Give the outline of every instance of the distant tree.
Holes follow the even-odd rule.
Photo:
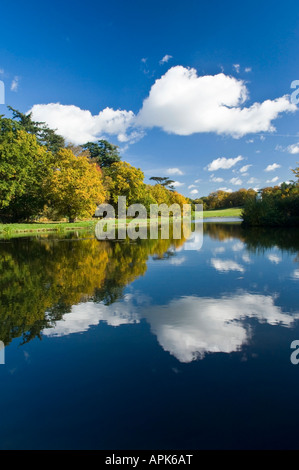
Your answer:
[[[167,177],[152,177],[149,179],[157,182],[155,183],[164,186],[169,188],[167,189],[173,190],[175,189],[173,185],[172,185],[174,182],[174,180],[172,180]]]
[[[121,159],[118,148],[117,146],[112,144],[105,140],[99,140],[97,143],[89,142],[81,146],[84,150],[88,150],[90,154],[90,158],[95,162],[100,165],[101,168],[105,168],[109,167],[114,163],[119,162]]]
[[[106,195],[102,179],[102,173],[100,167],[95,163],[90,163],[89,159],[85,156],[75,156],[70,149],[62,149],[56,155],[55,164],[52,177],[49,182],[48,192],[50,203],[55,209],[60,216],[68,218],[70,222],[74,222],[78,218],[89,218],[93,216],[97,205],[103,203]]]

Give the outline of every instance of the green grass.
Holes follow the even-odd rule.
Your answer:
[[[242,209],[243,208],[231,208],[227,209],[217,210],[208,211],[204,211],[203,213],[203,217],[206,218],[214,218],[218,217],[222,218],[229,217],[241,217]]]
[[[57,232],[72,231],[82,229],[86,229],[93,228],[97,221],[93,220],[91,221],[81,221],[73,223],[64,222],[40,223],[22,223],[4,224],[0,224],[0,236],[10,236],[15,234],[19,234],[47,232]]]
[[[24,223],[4,224],[0,224],[0,237],[8,237],[18,235],[45,233],[52,233],[50,232],[62,233],[66,231],[73,231],[83,229],[88,230],[88,229],[92,230],[97,222],[97,219],[86,221],[80,221],[73,223],[64,222],[40,223]],[[242,208],[232,208],[230,209],[208,211],[204,211],[203,216],[205,218],[212,218],[219,217],[223,218],[228,217],[241,217]],[[121,224],[128,223],[133,219],[119,219],[116,223],[116,226],[119,222]],[[144,224],[149,224],[150,219],[143,219]]]

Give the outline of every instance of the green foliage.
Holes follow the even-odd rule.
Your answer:
[[[35,135],[28,134],[23,130],[16,129],[12,123],[5,120],[1,124],[1,128],[5,127],[6,132],[0,132],[0,218],[5,221],[28,220],[39,215],[42,210],[46,200],[45,187],[46,182],[51,170],[52,155],[46,151],[46,148],[41,146],[37,143]]]
[[[259,226],[278,226],[283,225],[288,226],[295,225],[299,225],[299,187],[295,184],[286,184],[279,187],[264,188],[261,192],[261,198],[252,199],[246,202],[242,215],[244,225]]]
[[[209,196],[201,198],[199,203],[203,204],[203,210],[213,210],[230,208],[235,207],[243,207],[247,200],[251,199],[255,199],[256,195],[256,191],[252,189],[245,189],[243,188],[231,193],[224,191],[220,190],[210,193]],[[196,203],[195,200],[192,202]]]
[[[125,196],[126,200],[127,206],[140,201],[143,200],[145,191],[144,176],[143,172],[139,169],[134,167],[126,162],[116,162],[104,170],[104,175],[106,178],[107,187],[109,195],[109,202],[113,205],[117,204],[118,198],[120,196]]]
[[[27,132],[27,133],[35,135],[38,143],[47,147],[48,150],[55,153],[65,146],[65,142],[63,137],[57,134],[55,130],[49,128],[45,123],[41,122],[36,122],[32,120],[32,114],[24,114],[17,110],[9,106],[8,105],[8,109],[13,113],[13,119],[16,123],[17,129],[21,129]]]
[[[151,177],[150,180],[152,180],[156,182],[156,184],[163,186],[171,190],[174,190],[174,186],[172,186],[172,183],[174,183],[174,180],[172,180],[167,177]]]
[[[68,218],[70,222],[74,222],[77,217],[89,218],[94,215],[97,205],[103,203],[105,199],[105,192],[102,180],[102,173],[99,167],[96,163],[90,163],[89,158],[83,155],[77,156],[69,149],[62,149],[56,155],[53,170],[48,185],[48,196],[51,204],[60,216]]]
[[[83,149],[89,151],[90,157],[93,161],[100,165],[101,168],[105,168],[110,167],[113,163],[117,163],[121,160],[117,146],[112,144],[105,140],[100,140],[96,143],[88,142],[82,146]]]

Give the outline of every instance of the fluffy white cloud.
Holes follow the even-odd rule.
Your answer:
[[[190,194],[194,195],[198,194],[198,190],[196,189],[194,189],[190,191]]]
[[[234,177],[236,178],[231,178],[230,183],[235,184],[233,185],[240,186],[242,184],[242,180],[240,178]]]
[[[217,299],[189,296],[171,301],[168,305],[156,306],[145,312],[145,316],[158,340],[161,346],[180,361],[186,363],[203,357],[208,353],[222,352],[229,353],[240,350],[242,346],[250,340],[250,330],[244,322],[246,318],[255,318],[259,321],[273,325],[279,324],[289,328],[299,316],[297,312],[293,314],[284,313],[279,306],[275,306],[273,297],[244,293],[238,295],[224,296]]]
[[[239,169],[241,170],[238,170],[242,173],[246,173],[248,170],[248,169],[253,165],[250,164],[246,165]]]
[[[89,302],[73,306],[71,312],[64,315],[62,320],[56,322],[55,327],[43,330],[43,334],[47,336],[60,336],[87,331],[91,326],[104,322],[113,327],[119,327],[124,324],[131,324],[138,323],[142,317],[147,321],[162,348],[184,363],[190,362],[198,358],[203,358],[205,354],[218,352],[229,353],[240,350],[250,339],[250,330],[245,322],[247,318],[255,318],[261,322],[273,325],[279,324],[285,327],[291,327],[293,323],[299,316],[298,312],[284,313],[279,306],[274,305],[275,297],[260,295],[256,295],[245,292],[238,294],[216,298],[189,296],[171,300],[168,304],[150,306],[146,297],[142,294],[137,298],[128,293],[122,301],[106,306],[101,303],[93,303]],[[172,258],[170,262],[175,265],[184,262],[184,258],[174,263]],[[299,279],[299,269],[293,275],[293,279]]]
[[[281,256],[274,253],[269,253],[267,256],[268,260],[275,264],[279,264],[282,260]]]
[[[107,108],[103,109],[96,115],[92,115],[90,111],[81,109],[73,105],[63,105],[59,103],[41,104],[34,105],[31,110],[34,120],[46,122],[50,128],[55,129],[67,140],[75,144],[80,144],[107,136],[115,135],[120,142],[134,142],[143,136],[146,128],[158,127],[169,133],[180,135],[190,135],[195,133],[212,132],[219,134],[230,135],[236,138],[252,133],[276,130],[272,123],[282,112],[293,112],[297,110],[296,105],[286,96],[275,99],[253,104],[249,107],[243,106],[249,95],[245,82],[222,73],[215,75],[198,76],[195,69],[177,66],[171,68],[159,79],[155,81],[137,116],[131,111]],[[19,79],[15,77],[11,85],[12,90],[17,92]],[[160,62],[166,63],[172,57],[166,54]],[[142,63],[146,64],[146,59],[142,58]]]
[[[265,168],[264,172],[265,171],[267,172],[274,171],[282,166],[276,163],[274,163],[269,165]]]
[[[219,189],[218,187],[218,191],[222,191],[226,192],[231,193],[234,191],[232,189],[225,187],[220,187]]]
[[[291,154],[299,154],[299,141],[297,144],[293,144],[288,146],[287,149],[287,151]]]
[[[90,111],[81,109],[73,105],[63,105],[59,103],[44,104],[34,105],[30,112],[32,113],[32,117],[35,121],[46,122],[49,127],[58,131],[66,140],[75,144],[81,144],[90,141],[94,141],[106,135],[116,135],[120,142],[126,142],[130,140],[136,140],[140,135],[138,131],[134,130],[129,135],[127,131],[133,126],[135,117],[133,111],[114,110],[110,108],[106,108],[97,115],[92,115]]]
[[[176,187],[180,187],[184,185],[185,183],[180,182],[178,181],[174,181],[172,184],[172,186]]]
[[[178,168],[169,168],[166,170],[166,174],[171,175],[183,175],[183,172]]]
[[[235,158],[228,158],[228,159],[224,157],[213,160],[207,167],[206,169],[209,171],[216,171],[220,169],[229,169],[231,168],[238,163],[238,162],[243,160],[243,156],[239,156]]]
[[[244,267],[232,260],[221,260],[216,258],[212,258],[214,259],[211,259],[211,264],[216,270],[221,272],[236,271],[243,272],[245,271]]]
[[[269,183],[274,183],[278,181],[279,179],[278,175],[277,177],[272,178],[271,180],[267,180],[266,182]]]
[[[211,175],[210,181],[220,183],[224,181],[224,179],[220,177],[216,177],[213,175]]]
[[[250,133],[275,130],[272,121],[278,117],[281,112],[294,111],[298,108],[285,96],[272,100],[267,100],[261,103],[255,103],[249,107],[242,107],[248,96],[248,91],[243,81],[222,73],[215,75],[198,76],[196,70],[180,66],[176,66],[169,69],[161,78],[156,80],[137,117],[137,122],[143,127],[159,127],[167,132],[182,135],[189,135],[202,132],[214,132],[218,134],[227,134],[237,138]]]

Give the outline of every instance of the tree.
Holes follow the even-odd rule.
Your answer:
[[[37,140],[40,145],[45,145],[51,152],[55,153],[65,146],[65,141],[63,137],[57,134],[55,130],[51,129],[43,122],[36,122],[32,120],[32,113],[24,114],[8,105],[8,109],[12,112],[13,116],[13,120],[16,120],[19,129],[21,129],[31,134],[35,135]]]
[[[295,175],[297,179],[297,186],[299,183],[299,167],[296,168],[291,171],[295,174]]]
[[[138,168],[134,167],[128,163],[119,161],[114,163],[109,167],[105,169],[104,173],[108,191],[109,193],[109,199],[112,204],[116,204],[119,196],[125,196],[126,200],[127,206],[131,204],[141,202],[144,196],[145,186],[144,181],[144,173]]]
[[[156,184],[156,185],[150,187],[150,190],[152,197],[157,201],[155,202],[159,205],[164,203],[169,205],[170,203],[170,191],[167,190],[166,187],[160,184]]]
[[[102,172],[98,165],[90,162],[86,156],[75,156],[71,150],[67,149],[62,149],[57,153],[52,176],[49,182],[49,194],[50,204],[53,206],[60,216],[68,218],[70,222],[74,222],[76,218],[88,218],[93,216],[97,205],[103,203],[105,199],[105,192],[102,179]]]
[[[109,167],[114,163],[118,162],[121,160],[117,146],[112,144],[105,140],[100,140],[96,143],[88,142],[82,146],[83,149],[89,151],[91,159],[95,162],[99,164],[101,168],[105,168]]]
[[[174,180],[169,179],[168,177],[152,177],[149,179],[157,182],[155,183],[164,186],[169,188],[167,189],[174,190],[174,186],[172,186],[172,183],[174,183]]]
[[[26,220],[36,217],[42,210],[44,206],[46,196],[45,185],[51,170],[51,163],[52,155],[46,151],[45,147],[41,146],[37,143],[35,135],[31,135],[22,130],[17,130],[9,120],[2,122],[1,128],[5,127],[6,131],[0,133],[0,215],[2,220],[9,221],[15,221]]]

